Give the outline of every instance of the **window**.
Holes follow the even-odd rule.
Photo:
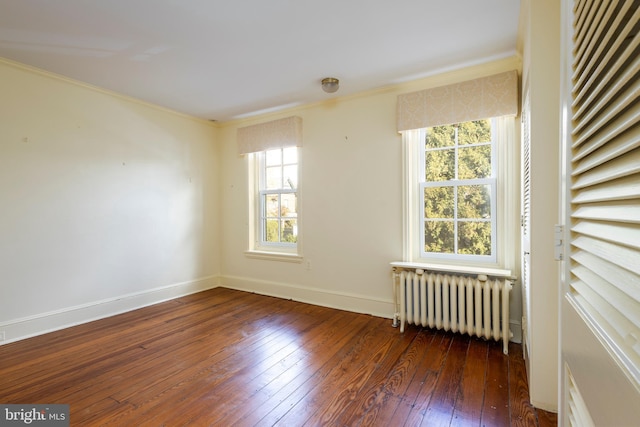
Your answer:
[[[419,186],[421,211],[420,225],[421,245],[420,249],[421,257],[469,259],[496,261],[496,167],[492,120],[487,119],[427,128],[422,133],[421,165]]]
[[[257,154],[259,160],[258,189],[259,187],[257,205],[259,210],[258,233],[259,238],[258,246],[266,247],[293,248],[297,245],[298,233],[298,197],[297,193],[298,181],[298,158],[297,147],[288,147],[268,150]]]
[[[518,239],[519,205],[519,160],[515,135],[518,106],[518,72],[512,70],[484,77],[399,95],[397,106],[397,130],[402,133],[403,149],[403,261],[413,263],[436,263],[514,269],[520,251]]]
[[[250,158],[250,207],[251,225],[249,235],[249,250],[244,253],[249,257],[272,260],[291,262],[302,262],[300,247],[299,224],[299,195],[298,184],[299,162],[299,151],[296,146],[289,147],[275,148],[253,153]]]
[[[404,239],[403,258],[407,262],[475,265],[485,267],[502,268],[515,266],[519,250],[517,246],[519,213],[518,154],[515,148],[515,118],[506,116],[413,130],[403,131],[404,171],[403,191],[405,204],[403,230]]]
[[[237,141],[239,154],[248,156],[248,188],[249,200],[248,249],[245,253],[247,257],[288,262],[302,262],[299,211],[299,170],[300,166],[299,149],[302,145],[302,118],[293,116],[248,126],[237,128]]]

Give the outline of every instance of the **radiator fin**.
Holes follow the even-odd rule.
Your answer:
[[[396,306],[399,311],[396,316],[400,321],[400,331],[404,332],[405,323],[480,337],[497,341],[502,339],[504,353],[508,354],[508,342],[512,335],[509,326],[509,298],[512,287],[511,280],[504,278],[490,278],[485,275],[453,274],[446,274],[439,272],[429,272],[418,269],[414,271],[402,269],[398,271],[394,269],[394,281],[396,300]]]

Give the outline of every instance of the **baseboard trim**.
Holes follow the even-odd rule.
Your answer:
[[[377,298],[373,298],[351,293],[340,292],[308,287],[304,287],[278,282],[259,280],[251,278],[234,276],[220,276],[220,286],[234,289],[306,303],[353,312],[373,315],[379,317],[392,319],[394,312],[394,305],[392,299],[386,300]]]
[[[392,300],[377,299],[355,294],[325,290],[316,288],[310,288],[277,282],[260,280],[251,278],[234,276],[220,276],[220,286],[238,290],[250,292],[312,304],[354,312],[373,315],[379,317],[392,319],[395,312],[395,308]],[[521,323],[512,319],[510,323],[510,328],[513,335],[510,341],[517,343],[522,343]]]
[[[510,329],[513,335],[510,340],[512,342],[520,344],[522,343],[522,327],[521,322],[511,319],[510,322]]]
[[[62,329],[112,316],[187,295],[218,287],[220,277],[216,275],[156,288],[149,290],[129,294],[50,312],[0,323],[0,345],[2,345]]]
[[[233,289],[302,302],[327,307],[391,319],[395,311],[393,301],[369,297],[351,293],[332,291],[316,288],[304,287],[283,283],[236,276],[210,276],[202,278],[108,299],[14,320],[0,324],[0,345],[6,344],[130,311],[176,298],[221,286]],[[522,343],[521,324],[511,319],[510,326],[513,335],[511,342]]]

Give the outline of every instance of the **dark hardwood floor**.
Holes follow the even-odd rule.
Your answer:
[[[221,288],[217,288],[131,312],[0,347],[0,403],[70,403],[71,425],[189,426],[318,426],[555,426],[556,416],[531,407],[520,345],[511,343],[509,356],[502,355],[501,343],[413,327],[401,335],[390,320]]]

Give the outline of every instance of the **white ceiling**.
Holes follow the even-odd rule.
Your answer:
[[[520,0],[167,0],[0,0],[0,56],[201,118],[222,121],[378,88],[444,71],[515,54]],[[331,96],[320,90],[320,79],[330,76],[340,78],[340,90]]]

